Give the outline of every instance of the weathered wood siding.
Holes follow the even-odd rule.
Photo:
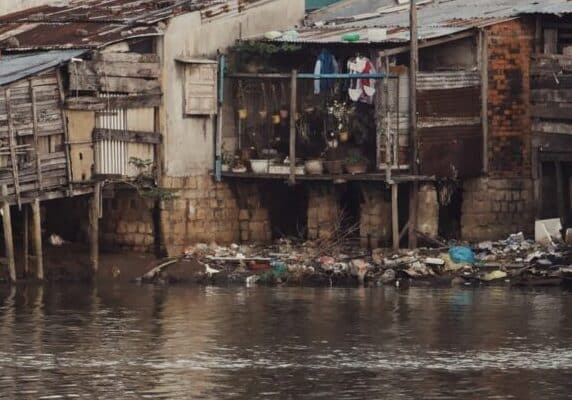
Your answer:
[[[0,88],[0,184],[8,185],[9,194],[14,195],[17,201],[23,196],[33,195],[42,191],[60,188],[67,184],[67,162],[65,150],[65,135],[60,91],[56,71],[51,71],[1,87]]]
[[[531,89],[531,113],[533,118],[532,129],[533,133],[538,135],[557,134],[572,135],[572,58],[559,55],[550,55],[542,56],[538,55],[532,64]]]

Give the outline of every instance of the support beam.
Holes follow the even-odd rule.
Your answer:
[[[289,183],[293,186],[296,182],[296,124],[297,102],[297,79],[298,75],[297,70],[293,70],[291,76],[291,88],[290,111],[290,134],[289,149],[290,171]]]
[[[27,278],[29,277],[29,218],[29,207],[26,205],[24,205],[23,212],[23,230],[24,228],[23,236],[23,253],[24,273],[24,277]]]
[[[411,136],[411,153],[412,171],[413,175],[419,175],[418,152],[418,137],[417,114],[417,90],[418,56],[418,38],[417,15],[417,0],[411,0],[410,3],[410,94],[410,114]],[[409,248],[417,248],[417,233],[416,235],[417,221],[418,187],[418,183],[414,182],[410,185],[409,218],[410,223],[409,230]]]
[[[57,81],[58,85],[58,89],[60,96],[60,108],[63,127],[64,133],[64,149],[66,157],[66,171],[68,187],[68,196],[73,192],[72,178],[72,167],[71,165],[72,161],[70,155],[70,136],[68,130],[67,118],[66,113],[64,109],[65,99],[65,95],[64,91],[62,73],[60,68],[56,72]]]
[[[36,94],[35,89],[33,86],[32,80],[29,80],[30,91],[32,102],[32,111],[33,133],[33,138],[34,154],[37,180],[38,189],[41,193],[43,190],[43,181],[41,167],[39,140],[38,116],[36,100]]]
[[[481,70],[481,111],[483,142],[483,173],[487,174],[489,169],[488,160],[488,36],[486,30],[481,30],[479,35],[480,53],[480,61],[479,66]]]
[[[92,273],[95,275],[97,273],[99,266],[99,225],[100,205],[101,183],[96,183],[93,196],[90,200],[89,215],[89,229],[90,251],[90,261]]]
[[[11,108],[11,93],[10,89],[5,89],[4,92],[5,101],[5,105],[8,122],[8,139],[10,150],[10,155],[12,174],[14,181],[14,189],[18,206],[21,207],[20,189],[19,180],[19,176],[18,161],[16,155],[15,149],[16,143],[16,136]]]
[[[39,281],[44,279],[43,251],[43,248],[41,232],[41,220],[40,201],[37,197],[31,204],[33,216],[33,242],[34,252],[36,260],[36,277]]]
[[[10,205],[8,201],[8,192],[7,185],[2,185],[1,189],[2,201],[2,215],[5,245],[7,262],[8,262],[9,276],[12,283],[16,283],[16,272],[15,265],[14,248],[12,226],[11,218]]]
[[[399,250],[400,246],[399,230],[398,195],[398,184],[394,183],[391,186],[391,194],[392,224],[392,234],[393,250]]]

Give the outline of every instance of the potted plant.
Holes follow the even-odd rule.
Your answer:
[[[333,175],[338,175],[343,173],[343,159],[341,155],[341,149],[338,147],[329,147],[325,152],[325,159],[324,164],[325,170],[329,173]]]
[[[231,169],[233,173],[243,173],[247,172],[247,168],[246,164],[239,156],[235,156],[233,160],[232,159]]]
[[[323,162],[324,161],[319,158],[316,158],[305,161],[305,165],[304,163],[306,173],[310,175],[321,175],[323,172],[324,167]]]
[[[227,152],[223,152],[222,154],[221,161],[222,162],[221,169],[222,172],[226,172],[230,171],[232,163],[233,163],[233,157],[232,153]]]
[[[333,116],[336,131],[338,135],[339,141],[343,143],[348,141],[349,137],[349,131],[348,131],[350,119],[353,109],[351,105],[337,100],[335,100],[328,105],[328,113]]]
[[[359,152],[353,152],[348,155],[345,159],[345,168],[348,173],[353,175],[358,174],[364,173],[367,171],[368,159]]]

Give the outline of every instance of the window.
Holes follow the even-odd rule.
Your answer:
[[[194,116],[205,116],[217,114],[217,73],[218,63],[208,60],[199,61],[190,61],[185,64],[185,104],[184,108],[185,115]]]

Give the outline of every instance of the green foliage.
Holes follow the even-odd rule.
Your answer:
[[[359,152],[350,152],[347,156],[344,162],[348,165],[367,164],[369,160],[362,154]]]
[[[160,187],[156,185],[153,179],[153,161],[148,159],[141,159],[134,157],[130,157],[129,164],[135,167],[138,172],[137,176],[131,181],[127,183],[133,186],[142,197],[158,200],[171,200],[177,197],[175,191],[175,190]]]
[[[263,56],[271,56],[279,53],[292,52],[299,51],[302,47],[298,45],[291,43],[282,42],[278,43],[274,43],[262,41],[241,41],[233,48],[233,52],[240,53],[247,53],[251,55]]]

